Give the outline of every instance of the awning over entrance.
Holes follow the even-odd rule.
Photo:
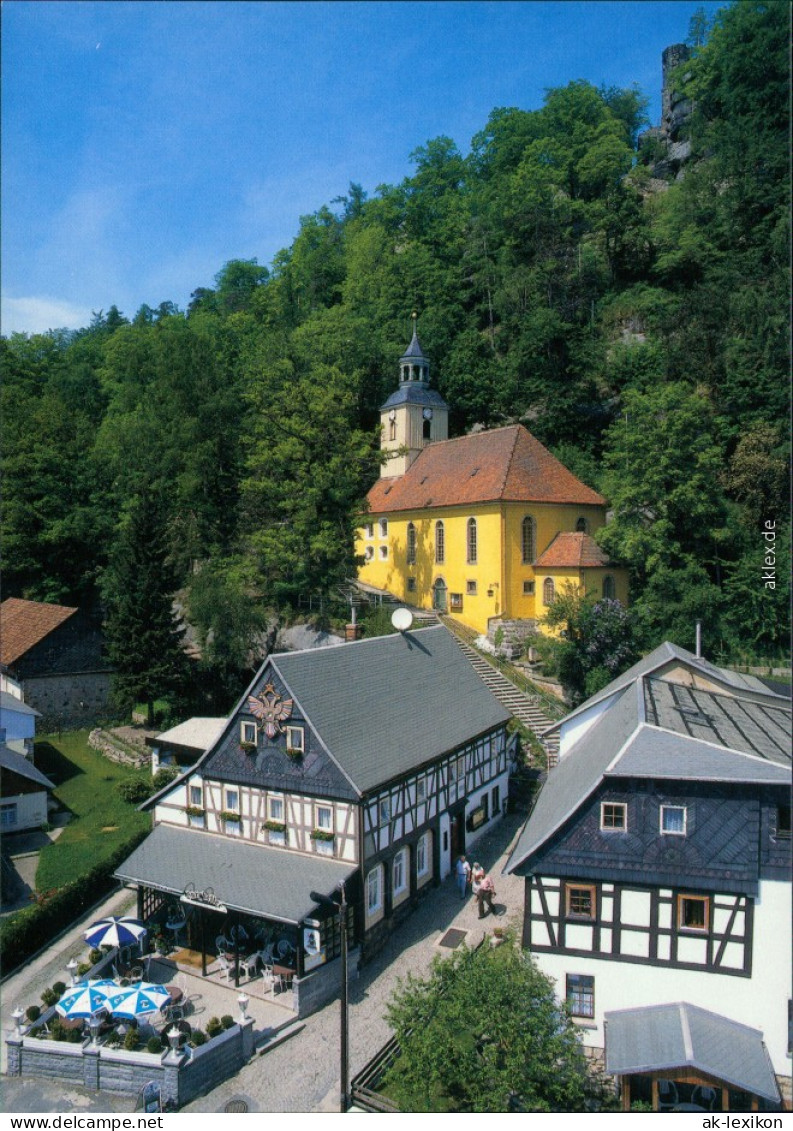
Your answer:
[[[357,871],[348,863],[250,844],[204,832],[160,824],[115,872],[116,878],[180,896],[189,888],[199,894],[211,890],[216,900],[226,908],[286,923],[298,924],[317,906],[309,894],[312,890],[329,894]]]
[[[681,1002],[605,1013],[606,1031],[605,1044],[606,1072],[622,1076],[688,1067],[717,1078],[736,1088],[775,1102],[780,1098],[771,1062],[763,1041],[762,1032],[685,1002]]]

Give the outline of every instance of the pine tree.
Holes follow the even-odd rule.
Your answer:
[[[114,666],[113,689],[117,704],[127,709],[140,700],[147,704],[148,725],[154,725],[154,700],[174,693],[185,680],[186,658],[182,647],[181,634],[173,608],[174,578],[168,559],[163,507],[154,493],[146,489],[133,497],[122,520],[109,565],[103,576],[103,593],[107,608],[106,631],[109,656]]]

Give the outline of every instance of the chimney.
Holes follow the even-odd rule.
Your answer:
[[[702,623],[701,620],[696,620],[695,647],[695,657],[701,659],[702,657],[701,632]]]

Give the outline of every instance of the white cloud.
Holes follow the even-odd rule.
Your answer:
[[[13,298],[4,295],[0,301],[0,330],[7,336],[15,332],[33,334],[61,328],[77,329],[89,325],[92,313],[90,309],[79,307],[71,303],[47,296],[37,296]]]

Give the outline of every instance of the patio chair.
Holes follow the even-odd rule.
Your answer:
[[[240,959],[240,963],[249,978],[253,978],[257,975],[260,958],[258,952],[255,952],[245,957]]]
[[[661,1077],[658,1081],[658,1111],[668,1110],[674,1107],[678,1104],[678,1092],[674,1082]]]
[[[230,949],[230,945],[229,942],[225,936],[221,934],[216,937],[215,942],[215,946],[219,954],[221,954]]]
[[[219,958],[219,962],[221,974],[230,982],[234,976],[234,969],[233,964],[228,961],[222,954]]]
[[[692,1103],[699,1106],[708,1111],[712,1111],[717,1098],[716,1090],[712,1087],[705,1085],[697,1085],[694,1089],[692,1095]]]

